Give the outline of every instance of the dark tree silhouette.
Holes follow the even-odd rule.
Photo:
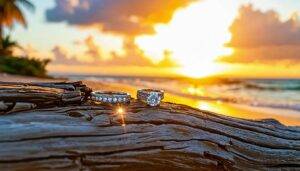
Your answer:
[[[34,6],[30,1],[26,0],[0,0],[0,51],[3,50],[3,29],[6,25],[6,27],[11,27],[14,22],[17,22],[21,24],[26,27],[27,25],[27,23],[23,13],[20,8],[20,6],[23,6],[28,9],[32,11],[36,8]]]

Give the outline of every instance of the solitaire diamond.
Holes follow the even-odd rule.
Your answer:
[[[151,92],[149,96],[147,98],[147,104],[149,104],[151,106],[155,106],[159,105],[161,99],[158,93],[156,92]]]

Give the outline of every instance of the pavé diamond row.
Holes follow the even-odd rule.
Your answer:
[[[105,91],[93,91],[91,94],[91,99],[95,101],[106,103],[116,104],[119,103],[128,103],[130,100],[131,96],[127,93],[123,92]]]

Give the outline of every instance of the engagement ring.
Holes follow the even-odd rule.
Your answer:
[[[160,90],[146,89],[142,89],[137,91],[137,99],[145,103],[146,103],[151,106],[158,106],[163,98],[164,98],[164,91]]]
[[[111,104],[125,104],[129,103],[131,98],[130,94],[124,92],[108,91],[95,91],[91,92],[91,98],[92,100],[104,103]]]

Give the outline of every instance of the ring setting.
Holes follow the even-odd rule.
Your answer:
[[[93,91],[91,94],[91,99],[95,101],[110,104],[125,104],[130,102],[131,96],[127,93],[123,92],[111,91]]]
[[[142,89],[137,91],[137,96],[138,100],[139,100],[149,105],[150,106],[155,107],[153,106],[158,106],[163,98],[164,98],[164,92],[162,90],[146,89]]]

